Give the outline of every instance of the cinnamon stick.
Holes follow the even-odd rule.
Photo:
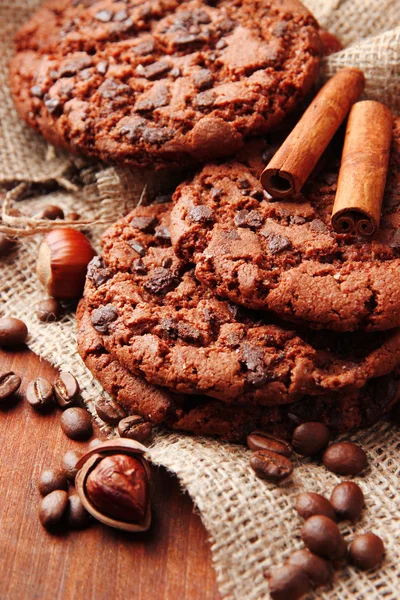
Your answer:
[[[362,71],[354,68],[344,68],[337,73],[324,85],[288,137],[264,170],[261,176],[261,182],[265,190],[274,198],[284,198],[298,194],[313,169],[354,103],[363,92],[365,81]]]
[[[332,213],[332,226],[337,233],[353,233],[363,236],[371,236],[378,230],[389,160],[392,131],[392,115],[389,109],[381,103],[374,101],[363,101],[355,104],[351,110],[347,125],[336,195]]]

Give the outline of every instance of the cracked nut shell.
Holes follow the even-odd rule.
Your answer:
[[[136,441],[125,439],[106,441],[87,452],[80,460],[77,466],[79,470],[76,479],[76,490],[86,510],[98,520],[112,527],[135,532],[145,531],[149,528],[151,520],[151,511],[149,497],[150,468],[143,455],[148,449]]]

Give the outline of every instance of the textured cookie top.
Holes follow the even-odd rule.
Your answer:
[[[46,3],[19,32],[16,38],[16,55],[11,64],[11,88],[16,105],[22,117],[52,142],[107,160],[135,165],[182,166],[215,157],[231,155],[242,145],[244,136],[265,132],[277,123],[294,107],[310,88],[318,73],[321,45],[316,21],[297,0],[241,0],[193,1],[163,0],[88,1],[55,0]]]
[[[339,331],[366,330],[386,330],[400,325],[400,161],[400,118],[394,122],[391,156],[379,231],[374,239],[366,241],[347,235],[336,234],[329,223],[336,190],[340,152],[334,148],[324,157],[325,165],[306,185],[301,196],[292,201],[268,201],[258,180],[263,164],[259,147],[242,151],[240,161],[207,165],[192,181],[180,186],[174,196],[175,204],[171,218],[171,236],[177,254],[197,264],[196,276],[217,293],[247,307],[272,311],[281,317],[314,327]]]
[[[93,327],[100,333],[105,347],[123,366],[154,384],[161,385],[178,392],[205,394],[228,402],[267,405],[292,402],[304,394],[316,395],[339,389],[362,387],[368,379],[389,373],[400,360],[400,329],[383,334],[341,336],[325,333],[296,331],[220,298],[197,281],[191,266],[176,257],[170,244],[170,205],[155,205],[139,208],[113,226],[104,237],[102,257],[96,257],[89,266],[84,296]]]
[[[371,380],[362,389],[334,392],[319,397],[307,396],[291,405],[286,405],[263,407],[228,405],[208,397],[172,393],[167,390],[150,384],[124,367],[104,348],[101,335],[94,330],[86,304],[82,300],[77,311],[78,330],[78,349],[85,364],[102,385],[129,414],[140,414],[154,424],[164,423],[175,429],[192,432],[198,435],[216,435],[230,441],[244,441],[249,433],[258,429],[290,438],[294,428],[300,423],[312,420],[325,422],[332,430],[341,431],[370,425],[381,418],[397,400],[400,390],[398,373]]]

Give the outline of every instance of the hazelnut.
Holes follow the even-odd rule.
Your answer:
[[[95,253],[88,239],[79,231],[67,228],[51,230],[45,237],[40,245],[37,266],[37,272],[39,279],[50,296],[59,299],[70,299],[79,298],[83,291],[88,263],[94,257]]]
[[[95,447],[81,458],[77,466],[79,470],[76,479],[76,489],[84,507],[97,519],[110,526],[131,531],[145,531],[150,527],[151,515],[149,496],[149,487],[150,467],[142,455],[147,449],[138,442],[130,440],[109,440]]]
[[[140,461],[132,456],[121,454],[116,454],[102,459],[86,478],[86,492],[88,497],[98,510],[106,515],[115,519],[140,523],[145,517],[148,499],[148,482],[146,473]]]

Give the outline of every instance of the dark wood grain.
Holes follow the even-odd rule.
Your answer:
[[[134,535],[117,531],[96,523],[85,531],[51,535],[42,528],[37,516],[40,497],[36,483],[43,467],[60,465],[63,453],[70,449],[84,450],[88,444],[70,441],[63,433],[59,425],[60,412],[56,409],[49,415],[39,415],[23,399],[24,389],[30,380],[40,375],[53,381],[55,374],[54,368],[27,350],[13,353],[0,352],[0,371],[12,369],[23,377],[20,396],[11,404],[0,409],[0,598],[37,600],[88,598],[94,600],[104,599],[167,600],[216,600],[218,596],[207,535],[189,497],[181,492],[177,480],[163,469],[156,470],[154,476],[154,520],[151,530],[145,534]]]

